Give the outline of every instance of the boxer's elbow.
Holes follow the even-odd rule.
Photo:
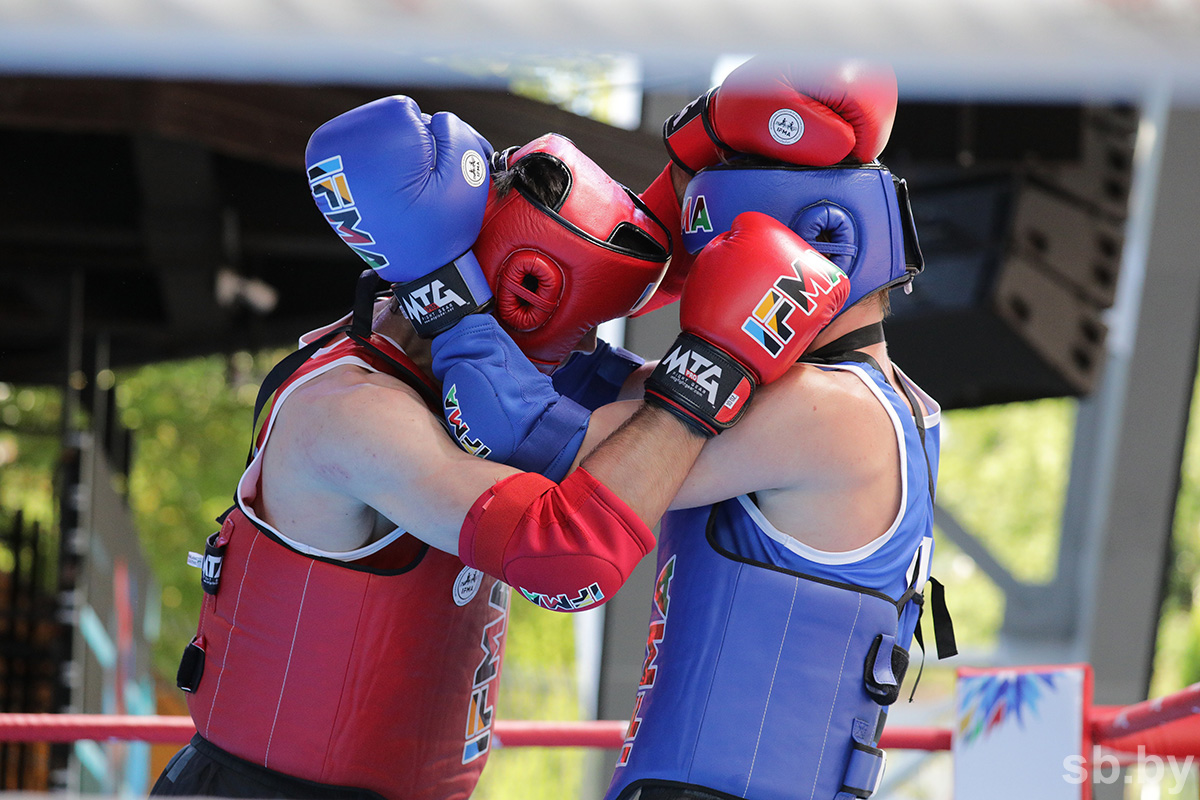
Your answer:
[[[497,483],[476,501],[461,528],[459,551],[464,562],[506,581],[537,606],[567,613],[597,606],[612,597],[655,543],[650,529],[618,497],[581,468],[558,484],[526,472]]]

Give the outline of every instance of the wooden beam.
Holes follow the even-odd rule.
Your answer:
[[[410,94],[427,112],[451,111],[470,123],[497,148],[523,144],[545,133],[554,131],[568,137],[619,181],[639,192],[661,170],[666,158],[657,136],[619,129],[528,98],[501,91],[405,87],[329,87],[240,83],[172,82],[35,77],[0,78],[0,126],[91,132],[146,134],[206,146],[214,152],[301,171],[307,138],[323,122],[353,107],[388,94]]]

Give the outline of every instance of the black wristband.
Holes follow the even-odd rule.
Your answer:
[[[720,144],[715,135],[708,120],[708,108],[717,86],[697,98],[678,112],[664,121],[662,136],[665,148],[671,161],[690,176],[694,176],[703,165],[688,164],[678,153],[672,141],[677,134],[682,141],[689,141],[698,135],[697,130],[701,130],[716,145]],[[682,132],[690,126],[697,129]]]
[[[480,300],[472,291],[455,260],[413,281],[394,285],[393,291],[405,316],[409,319],[418,335],[423,338],[430,338],[448,329],[466,316],[486,309],[491,301],[490,296]]]
[[[730,427],[740,419],[758,381],[746,367],[719,348],[693,334],[684,333],[679,335],[668,354],[659,363],[645,384],[646,401],[667,409],[710,436]]]

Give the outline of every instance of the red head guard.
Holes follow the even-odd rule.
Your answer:
[[[586,333],[602,322],[631,314],[650,297],[663,275],[671,245],[670,233],[640,200],[576,148],[569,139],[549,133],[510,153],[496,154],[504,161],[498,168],[513,168],[539,159],[539,165],[560,172],[566,187],[551,203],[540,203],[519,180],[502,198],[493,189],[488,199],[482,230],[472,248],[494,292],[497,318],[525,354],[546,372],[563,361]]]

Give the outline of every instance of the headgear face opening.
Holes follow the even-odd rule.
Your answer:
[[[893,176],[887,168],[876,162],[865,165],[814,168],[775,164],[764,165],[732,164],[703,169],[689,182],[682,205],[683,244],[691,252],[697,252],[715,236],[729,228],[735,216],[745,211],[759,211],[778,219],[841,268],[850,278],[851,290],[842,311],[877,290],[909,283],[924,267],[909,203],[906,182]]]
[[[519,149],[497,154],[497,170],[518,170],[521,174],[503,197],[492,187],[482,227],[473,249],[493,291],[496,304],[494,313],[524,353],[545,372],[561,363],[585,334],[602,322],[629,315],[648,300],[664,274],[671,245],[670,233],[638,198],[602,170],[563,136],[548,134]],[[549,181],[555,188],[540,201],[521,180]]]

